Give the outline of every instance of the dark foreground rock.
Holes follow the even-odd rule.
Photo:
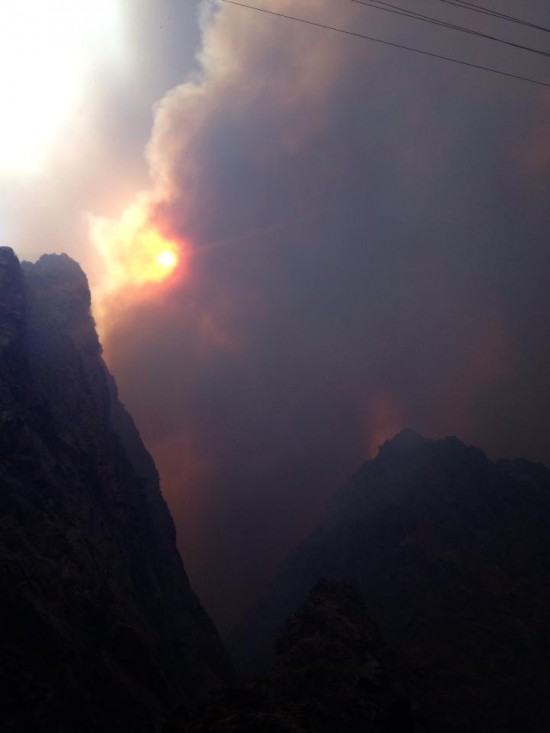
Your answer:
[[[179,710],[162,733],[410,733],[418,729],[413,722],[413,704],[405,691],[414,688],[414,683],[398,667],[380,636],[377,627],[368,616],[357,592],[352,586],[322,580],[316,586],[301,609],[289,618],[277,646],[277,659],[273,670],[269,675],[240,687],[224,690],[209,705]]]
[[[429,701],[434,730],[451,732],[517,731],[539,733],[550,729],[550,470],[523,460],[492,462],[480,451],[452,438],[430,441],[409,430],[384,444],[376,458],[368,462],[337,495],[323,523],[286,561],[277,580],[250,615],[235,642],[242,666],[252,669],[268,662],[270,646],[288,611],[298,605],[319,576],[354,583],[368,603],[368,611],[401,661],[416,672],[424,701]]]
[[[156,730],[176,704],[207,694],[213,685],[231,678],[231,666],[213,626],[190,587],[176,547],[174,525],[160,493],[157,472],[131,420],[117,398],[115,385],[101,358],[101,349],[90,314],[90,295],[85,277],[77,264],[65,256],[45,256],[35,264],[20,265],[10,248],[0,248],[0,730],[7,732],[80,733],[115,730],[141,732]]]

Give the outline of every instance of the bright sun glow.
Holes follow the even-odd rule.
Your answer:
[[[173,269],[176,265],[178,260],[175,252],[168,250],[164,250],[157,255],[157,261],[160,265],[168,270]]]
[[[49,146],[75,108],[86,75],[91,67],[94,58],[103,58],[116,44],[119,2],[114,0],[7,0],[0,0],[0,97],[2,104],[0,119],[0,173],[28,173],[40,168]]]
[[[105,262],[108,278],[107,289],[112,290],[128,286],[139,286],[149,283],[159,283],[169,277],[179,266],[182,254],[181,246],[163,236],[149,220],[147,205],[136,203],[127,208],[119,220],[114,222],[97,218],[92,220],[92,236],[95,244]]]

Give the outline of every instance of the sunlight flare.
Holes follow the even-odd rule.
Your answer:
[[[0,174],[27,174],[41,168],[54,139],[75,109],[94,59],[105,58],[109,50],[117,48],[119,4],[110,0],[96,0],[92,3],[84,0],[3,0],[0,4],[0,94],[2,101],[2,114],[0,118]]]

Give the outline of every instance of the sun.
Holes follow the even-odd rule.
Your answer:
[[[173,270],[176,266],[178,262],[178,258],[175,252],[171,250],[163,250],[157,255],[156,259],[159,265],[169,271]]]
[[[108,282],[106,284],[107,290],[116,290],[122,287],[138,287],[155,283],[159,284],[170,279],[176,273],[182,274],[182,261],[184,257],[184,243],[167,237],[151,219],[148,204],[138,201],[129,206],[117,221],[112,221],[96,218],[91,221],[92,226],[91,231],[93,242],[104,260]]]

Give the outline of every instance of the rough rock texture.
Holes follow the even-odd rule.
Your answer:
[[[205,694],[213,684],[230,679],[232,669],[214,628],[191,589],[176,548],[174,526],[161,495],[156,470],[132,422],[116,396],[116,388],[101,358],[101,349],[90,313],[90,294],[85,276],[77,264],[65,256],[45,256],[35,264],[19,263],[11,249],[0,247],[0,726],[2,731],[40,731],[44,733],[85,733],[106,730],[155,731],[180,700]]]
[[[320,580],[297,613],[291,616],[277,645],[277,660],[273,671],[266,677],[220,693],[213,704],[180,710],[162,733],[408,733],[421,730],[413,721],[413,706],[403,689],[414,689],[414,684],[397,666],[374,624],[368,616],[357,592],[352,586]]]
[[[384,444],[376,458],[368,462],[338,494],[320,527],[287,559],[278,578],[239,633],[236,646],[246,667],[263,656],[287,612],[303,599],[312,583],[320,576],[352,582],[361,590],[371,615],[400,659],[417,673],[436,731],[507,731],[538,732],[550,729],[550,470],[523,460],[491,463],[479,449],[465,446],[455,438],[432,442],[409,430]]]

